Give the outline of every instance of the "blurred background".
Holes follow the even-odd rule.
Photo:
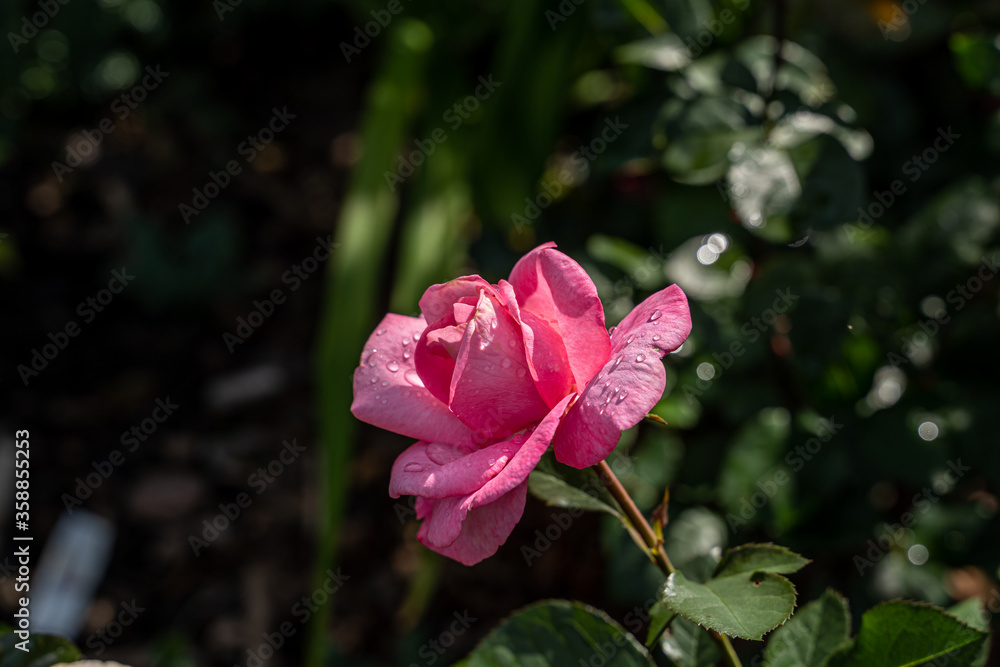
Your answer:
[[[365,340],[385,311],[412,314],[425,287],[468,272],[503,279],[523,252],[551,239],[593,275],[611,326],[651,292],[677,282],[690,297],[695,330],[681,350],[667,359],[668,391],[655,410],[670,426],[645,423],[622,436],[619,471],[642,508],[650,511],[670,486],[669,550],[675,562],[751,540],[780,542],[814,561],[794,577],[802,604],[831,586],[848,596],[854,616],[881,600],[905,597],[946,605],[980,596],[993,619],[1000,610],[1000,459],[996,345],[1000,337],[1000,161],[1000,4],[985,1],[605,0],[266,2],[262,0],[34,0],[0,5],[0,275],[4,293],[0,602],[5,621],[14,613],[14,432],[30,431],[35,627],[71,636],[86,655],[135,665],[429,665],[456,662],[508,613],[539,598],[564,597],[592,603],[624,622],[650,599],[661,579],[619,528],[593,514],[571,519],[531,498],[521,523],[496,556],[468,569],[419,546],[411,503],[387,497],[390,466],[408,440],[358,423],[350,416],[351,375]],[[736,642],[745,664],[760,664],[760,644]]]

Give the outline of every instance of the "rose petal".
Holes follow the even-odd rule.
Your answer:
[[[417,471],[418,467],[428,466],[430,459],[426,453],[434,446],[419,442],[402,454],[394,466],[391,493],[396,497],[401,486],[415,478],[405,478],[404,469],[410,465],[413,477],[421,475],[432,482],[426,487],[435,494],[445,488],[462,488],[479,482],[475,477],[476,471],[480,471],[480,478],[489,477],[488,481],[480,485],[471,493],[449,497],[435,495],[436,501],[428,519],[421,528],[422,541],[436,548],[448,547],[464,533],[468,522],[478,508],[501,502],[504,496],[514,491],[525,482],[547,448],[566,408],[573,396],[567,396],[554,407],[530,434],[519,434],[508,440],[491,446],[436,469]],[[512,450],[509,462],[504,466],[498,458],[495,465],[484,470],[482,459],[492,460],[497,455],[506,460]],[[421,496],[428,497],[427,493],[421,491]]]
[[[490,438],[502,438],[540,420],[550,409],[539,394],[534,382],[528,372],[521,329],[495,296],[491,296],[484,290],[481,294],[474,319],[469,322],[452,378],[449,407],[464,423]]]
[[[510,281],[517,295],[523,321],[534,327],[527,313],[548,322],[562,341],[576,385],[582,388],[607,361],[611,346],[605,326],[603,307],[593,282],[580,265],[564,254],[554,249],[555,243],[547,243],[538,247],[519,260],[511,273]]]
[[[568,362],[564,345],[557,331],[547,322],[528,312],[523,313],[527,320],[522,318],[513,288],[507,281],[501,280],[498,285],[498,290],[511,316],[520,324],[529,370],[540,394],[548,406],[553,406],[566,395],[574,391],[575,380]]]
[[[652,295],[636,307],[621,323],[613,336],[611,359],[588,384],[562,422],[553,440],[555,455],[560,462],[578,468],[594,465],[608,456],[618,443],[622,431],[636,425],[659,401],[665,385],[665,371],[660,359],[683,343],[691,331],[690,313],[686,297],[679,287],[673,285]]]
[[[429,393],[446,406],[450,401],[450,391],[455,362],[451,351],[454,335],[464,339],[464,333],[456,327],[453,316],[449,315],[429,325],[415,345],[414,355],[415,369]],[[457,347],[461,344],[459,339]]]
[[[486,289],[488,293],[495,293],[491,285],[477,274],[458,278],[445,283],[433,285],[426,290],[419,301],[419,306],[426,322],[434,322],[452,314],[454,304],[459,302],[464,297],[474,297],[473,304],[477,301],[481,290]]]
[[[359,419],[375,426],[418,439],[438,441],[456,445],[473,445],[481,439],[478,434],[460,421],[448,408],[424,387],[415,370],[413,352],[415,345],[414,334],[420,335],[426,325],[422,318],[388,314],[381,322],[366,343],[361,365],[356,369],[353,380],[354,396],[351,411]]]
[[[451,498],[446,501],[430,501],[435,503],[428,520],[424,521],[418,533],[418,538],[424,545],[433,550],[466,565],[473,565],[495,554],[501,545],[507,540],[523,513],[527,492],[527,481],[523,481],[519,486],[500,497],[497,501],[471,510],[461,523],[461,530],[456,539],[446,546],[438,546],[431,542],[432,523],[443,505],[452,506]],[[436,537],[447,537],[447,532],[435,533]]]
[[[469,450],[457,447],[450,447],[442,443],[430,443],[423,441],[414,444],[402,453],[393,464],[389,490],[391,496],[414,495],[436,499],[467,495],[476,492],[502,471],[507,464],[516,454],[520,445],[514,438],[479,449]],[[445,459],[445,464],[436,463]]]
[[[389,492],[391,496],[412,495],[436,499],[458,496],[467,505],[466,509],[491,502],[524,480],[534,468],[551,441],[561,418],[572,397],[567,396],[549,412],[531,433],[515,435],[507,439],[482,448],[471,450],[442,443],[417,442],[404,451],[395,461],[392,469]]]

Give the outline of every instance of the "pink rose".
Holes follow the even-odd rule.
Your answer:
[[[495,553],[523,514],[528,477],[551,442],[557,460],[579,469],[597,464],[615,449],[622,431],[636,425],[660,399],[665,385],[665,370],[660,360],[683,343],[692,328],[686,295],[675,284],[655,294],[636,307],[609,336],[596,288],[581,266],[547,242],[527,254],[515,265],[509,280],[493,285],[474,275],[429,287],[420,300],[421,318],[387,314],[368,340],[354,379],[353,415],[367,423],[420,440],[399,455],[392,469],[390,495],[416,495],[416,517],[423,520],[417,537],[429,548],[470,566]]]

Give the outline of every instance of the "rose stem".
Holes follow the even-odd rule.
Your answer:
[[[675,569],[666,553],[662,540],[658,539],[652,528],[632,499],[606,461],[601,461],[597,466],[601,478],[611,494],[620,505],[630,521],[644,539],[655,563],[667,575],[674,573]],[[713,631],[709,631],[711,636],[718,642],[730,667],[742,667],[738,657],[727,636]]]

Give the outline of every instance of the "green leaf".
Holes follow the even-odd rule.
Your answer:
[[[672,623],[669,636],[665,638],[662,645],[664,653],[677,667],[710,667],[718,664],[721,655],[715,642],[709,633],[695,624],[683,618],[678,618]]]
[[[511,667],[525,665],[536,667],[558,667],[583,664],[600,664],[610,667],[653,667],[655,664],[649,654],[635,638],[603,612],[581,603],[558,600],[552,600],[529,606],[517,612],[489,634],[466,659],[458,663],[459,667]]]
[[[745,572],[764,571],[782,574],[794,573],[812,561],[793,552],[785,547],[768,543],[769,544],[746,544],[728,550],[716,569],[715,577],[729,576]]]
[[[529,492],[550,506],[581,509],[588,511],[604,512],[620,518],[624,518],[616,503],[596,473],[590,469],[579,470],[557,463],[551,453],[547,453],[529,476]]]
[[[679,614],[703,626],[731,636],[761,641],[763,635],[789,618],[794,608],[796,598],[794,586],[783,576],[770,572],[747,572],[712,579],[702,585],[687,579],[680,571],[669,576],[661,594],[662,601]]]
[[[894,601],[875,606],[862,616],[860,631],[850,648],[838,653],[829,665],[839,667],[912,667],[931,664],[944,664],[939,660],[944,657],[949,667],[966,667],[973,665],[989,634],[965,623],[936,607],[923,603],[904,601]]]
[[[953,616],[973,627],[985,632],[991,631],[988,616],[984,614],[985,606],[982,600],[977,597],[972,597],[945,610]],[[983,667],[989,655],[992,638],[988,638],[984,644],[977,658],[970,663],[972,667]]]
[[[820,598],[804,606],[784,625],[776,630],[769,640],[765,653],[764,667],[823,667],[834,653],[850,639],[850,616],[846,600],[834,590],[827,590]]]
[[[650,610],[650,622],[645,643],[647,648],[651,648],[656,642],[676,616],[675,612],[661,602],[656,602]]]
[[[14,629],[5,625],[0,625],[0,667],[47,667],[58,663],[79,661],[82,656],[74,644],[67,640],[58,636],[33,634],[27,641],[27,653],[15,647],[20,643],[19,637],[14,634]]]

